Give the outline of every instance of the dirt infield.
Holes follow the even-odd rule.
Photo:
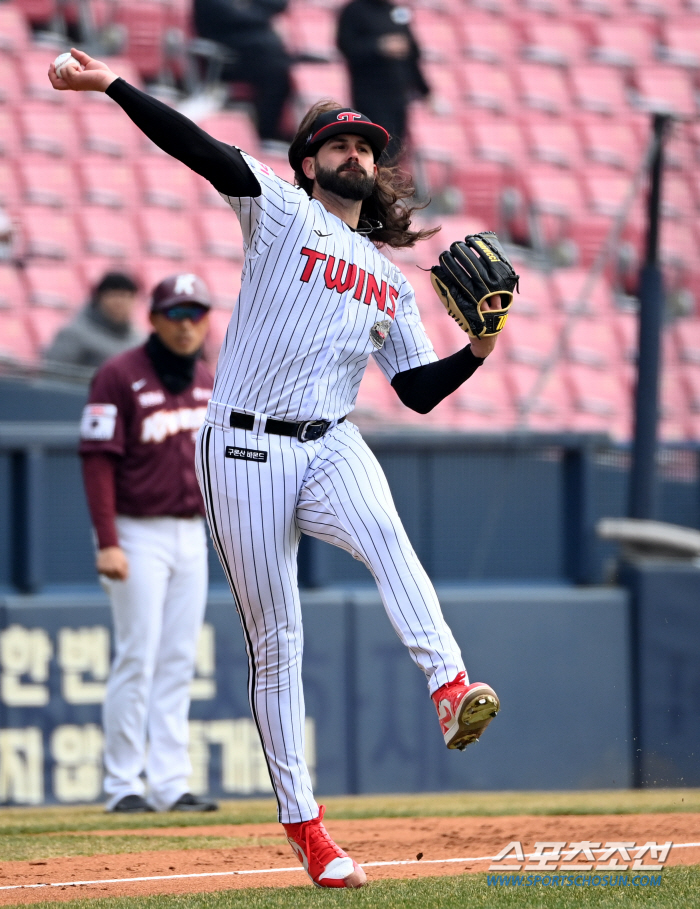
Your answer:
[[[76,898],[206,892],[262,886],[312,886],[287,845],[256,845],[260,838],[278,838],[284,833],[277,823],[140,829],[139,836],[182,837],[189,842],[183,850],[110,854],[109,837],[134,831],[93,831],[97,853],[91,856],[56,858],[39,861],[0,862],[0,905],[25,904],[48,900],[64,901]],[[526,854],[533,851],[535,841],[581,842],[653,842],[698,843],[690,848],[673,848],[666,865],[700,865],[700,814],[655,814],[619,815],[402,818],[355,820],[325,820],[332,835],[357,861],[365,865],[369,880],[447,875],[486,871],[491,859],[511,841],[520,841]],[[247,837],[252,843],[229,849],[196,849],[196,840],[203,835],[234,836],[238,844]],[[87,881],[79,886],[45,886],[49,884]],[[150,881],[124,880],[154,876]]]

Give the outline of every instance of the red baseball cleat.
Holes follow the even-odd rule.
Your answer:
[[[467,675],[461,671],[454,680],[442,686],[432,695],[438,714],[446,746],[450,749],[462,750],[468,745],[478,740],[484,730],[499,711],[500,703],[496,693],[485,683],[474,683],[468,686],[463,683]]]
[[[364,870],[350,857],[333,842],[322,822],[326,807],[320,805],[318,817],[301,823],[283,824],[289,843],[312,880],[316,887],[360,888],[367,880]]]

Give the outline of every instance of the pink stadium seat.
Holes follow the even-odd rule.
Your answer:
[[[82,207],[79,213],[79,221],[85,249],[88,255],[121,260],[130,268],[138,260],[141,254],[140,244],[132,219],[125,214],[100,207]]]
[[[603,167],[589,167],[582,172],[583,186],[590,206],[593,211],[610,216],[616,216],[627,200],[632,185],[631,176],[623,172]],[[641,204],[641,199],[637,204]]]
[[[26,318],[30,336],[38,353],[42,352],[48,348],[58,331],[74,316],[70,311],[50,308],[32,308],[27,311]]]
[[[134,165],[141,191],[141,197],[144,205],[180,210],[186,210],[195,207],[197,202],[197,193],[191,170],[172,158],[163,156],[142,156]]]
[[[508,331],[504,332],[499,342],[503,347],[510,362],[539,367],[556,357],[560,346],[561,328],[561,320],[534,317],[526,318],[518,312],[516,302],[508,321]]]
[[[465,429],[493,431],[511,428],[516,424],[516,414],[509,390],[500,371],[481,368],[451,396],[452,404],[459,415],[463,415]]]
[[[618,345],[621,352],[623,361],[632,364],[636,362],[638,345],[638,318],[636,314],[631,312],[618,312],[614,314],[611,323],[615,329]]]
[[[669,442],[682,442],[688,438],[688,423],[693,420],[693,414],[687,398],[686,387],[679,369],[664,368],[660,376],[659,401],[659,435],[662,441]]]
[[[201,275],[207,284],[213,297],[215,307],[229,311],[233,309],[240,291],[241,279],[241,273],[240,266],[230,262],[225,262],[220,259],[205,258],[201,260],[199,268]]]
[[[522,176],[527,200],[536,213],[551,214],[561,218],[572,219],[585,210],[585,204],[580,182],[577,176],[566,170],[544,165],[533,165]]]
[[[0,311],[13,309],[18,310],[24,306],[25,300],[25,290],[20,277],[20,273],[17,268],[9,264],[0,263]]]
[[[337,60],[339,56],[336,46],[336,39],[337,17],[332,9],[301,3],[292,7],[290,21],[290,37],[292,41],[292,49],[297,54],[316,57],[321,60],[332,61]]]
[[[30,34],[25,18],[16,4],[10,3],[3,3],[0,7],[0,52],[16,55],[24,51],[30,40]]]
[[[638,103],[643,110],[653,111],[660,110],[672,113],[677,116],[690,118],[695,117],[698,113],[691,76],[682,69],[671,66],[648,65],[637,66],[634,72],[634,81],[638,96]]]
[[[195,221],[203,255],[209,257],[243,261],[243,238],[239,221],[232,210],[213,209],[199,211]]]
[[[28,265],[24,273],[28,294],[29,303],[35,306],[62,309],[76,309],[84,303],[86,296],[86,289],[79,273],[72,266],[65,264],[53,264],[44,263]]]
[[[139,213],[139,220],[144,240],[144,248],[146,255],[157,256],[183,262],[197,255],[199,245],[191,217],[185,214],[153,208],[143,208]]]
[[[672,328],[672,332],[675,342],[679,360],[684,363],[700,367],[700,318],[695,317],[678,320]]]
[[[47,75],[49,65],[57,54],[56,48],[38,48],[31,45],[22,54],[18,62],[18,74],[21,81],[23,92],[26,97],[36,101],[43,101],[53,105],[72,106],[76,104],[77,94],[69,91],[55,91],[49,81]]]
[[[47,24],[57,10],[57,5],[56,0],[14,0],[14,5],[22,14],[29,23],[34,24]]]
[[[486,63],[506,65],[517,56],[519,41],[518,35],[508,20],[486,14],[474,12],[466,16],[460,13],[457,17],[458,26],[461,31],[462,47],[467,56]]]
[[[16,104],[22,100],[23,92],[19,74],[18,74],[16,62],[10,54],[0,54],[0,102],[4,104]]]
[[[24,147],[29,150],[56,156],[70,157],[79,152],[79,143],[76,136],[76,124],[72,111],[68,108],[37,102],[26,102],[18,108],[18,118]]]
[[[436,116],[422,106],[416,106],[410,113],[410,132],[412,143],[418,155],[423,158],[449,163],[455,166],[463,155],[467,144],[464,131],[459,121],[453,118]]]
[[[454,67],[443,63],[425,63],[422,68],[427,82],[430,87],[432,103],[437,111],[442,114],[457,114],[461,105],[461,89],[457,79]]]
[[[686,364],[681,367],[680,378],[685,390],[686,398],[690,410],[696,414],[700,414],[700,363],[696,364]]]
[[[319,65],[311,64],[297,64],[292,68],[291,78],[300,115],[299,120],[307,109],[318,101],[329,97],[344,105],[350,104],[351,96],[349,77],[345,66],[339,62]]]
[[[494,118],[487,120],[473,120],[468,128],[472,138],[471,147],[474,154],[478,157],[514,168],[519,168],[527,165],[523,133],[517,121],[503,118]],[[467,118],[468,124],[471,118]]]
[[[8,311],[10,312],[0,311],[0,362],[5,361],[25,363],[30,362],[35,358],[35,347],[28,329],[25,316],[22,312]]]
[[[694,68],[700,68],[700,23],[696,17],[689,17],[670,20],[664,23],[663,29],[664,57],[669,63]]]
[[[525,134],[531,155],[539,161],[557,166],[575,169],[581,165],[582,160],[580,139],[573,125],[568,121],[554,122],[526,122]]]
[[[629,413],[630,403],[630,390],[621,372],[610,370],[601,370],[579,365],[570,365],[566,373],[575,408],[582,413],[592,415],[610,421],[619,420]]]
[[[167,25],[167,6],[157,0],[120,0],[114,13],[115,22],[126,27],[128,36],[125,54],[134,65],[141,76],[146,79],[154,79],[161,73],[165,62],[163,39]]]
[[[611,121],[607,118],[594,118],[590,117],[581,121],[580,128],[586,154],[593,162],[635,172],[641,161],[642,153],[637,134],[631,125],[623,121]]]
[[[441,14],[434,9],[418,7],[414,9],[411,27],[423,55],[426,61],[447,63],[456,62],[460,54],[461,49],[458,36],[449,17]]]
[[[505,372],[505,382],[510,389],[515,404],[518,427],[548,431],[558,431],[566,429],[571,410],[571,399],[568,387],[562,378],[561,366],[555,366],[541,379],[542,373],[539,368],[518,364],[510,364]]]
[[[514,265],[517,272],[520,276],[520,291],[515,293],[513,310],[520,316],[530,318],[536,318],[540,316],[553,314],[554,310],[553,303],[553,295],[548,276],[544,272],[538,271],[516,261]],[[520,331],[529,331],[525,324],[520,323]]]
[[[15,163],[7,160],[0,160],[0,205],[6,209],[12,214],[18,214],[21,207],[21,195]]]
[[[567,327],[565,347],[567,359],[571,362],[600,369],[613,367],[621,360],[621,350],[617,335],[613,326],[607,320],[585,319],[577,319]]]
[[[193,180],[196,188],[198,204],[206,208],[217,208],[226,210],[230,210],[230,207],[227,203],[214,188],[210,182],[193,173]]]
[[[458,71],[464,98],[469,105],[480,108],[484,108],[502,113],[510,113],[516,111],[518,107],[517,98],[510,74],[508,69],[477,61],[468,61],[458,66]]]
[[[607,22],[601,20],[593,26],[593,57],[598,61],[612,65],[630,67],[651,64],[655,61],[653,37],[645,26],[628,16],[626,20]]]
[[[28,258],[42,258],[76,260],[80,249],[74,218],[70,213],[34,206],[25,206],[21,213],[21,230],[23,235],[25,254]]]
[[[512,74],[518,95],[523,104],[527,107],[551,114],[559,115],[570,112],[572,104],[567,84],[563,74],[559,69],[539,63],[522,63],[512,67]]]
[[[111,159],[101,155],[84,155],[79,160],[78,175],[82,190],[82,197],[85,204],[114,208],[135,207],[140,201],[132,163],[118,159]]]
[[[257,134],[250,117],[245,113],[238,111],[228,111],[213,115],[202,120],[199,126],[215,138],[230,145],[238,147],[257,158],[259,149],[259,142]]]
[[[118,158],[134,158],[140,151],[140,132],[117,106],[99,108],[93,105],[88,108],[77,108],[78,120],[84,149],[89,152],[96,153]]]
[[[11,158],[20,156],[22,153],[22,145],[14,109],[9,106],[0,106],[0,158]]]
[[[630,110],[624,76],[617,68],[599,64],[592,65],[580,65],[570,69],[569,78],[574,104],[583,110],[610,116],[621,116]]]
[[[533,61],[552,65],[571,66],[584,62],[587,51],[587,42],[582,32],[571,22],[564,19],[538,19],[527,20],[524,25],[525,41],[524,56]]]
[[[578,313],[606,318],[615,312],[612,291],[604,278],[599,278],[583,298],[588,279],[588,273],[585,269],[571,268],[557,269],[551,276],[551,285],[560,310],[565,313]]]
[[[664,174],[662,192],[662,212],[664,217],[676,220],[692,219],[694,215],[694,199],[692,187],[684,173],[670,172]]]
[[[18,161],[18,168],[25,204],[42,205],[58,208],[73,208],[79,203],[79,189],[74,169],[71,163],[42,156],[30,155]]]

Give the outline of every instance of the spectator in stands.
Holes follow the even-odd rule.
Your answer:
[[[407,7],[396,5],[390,0],[353,0],[341,10],[338,26],[337,45],[347,61],[351,78],[353,106],[372,120],[385,126],[393,138],[384,154],[387,161],[395,160],[400,154],[406,133],[408,103],[415,98],[425,97],[431,92],[419,66],[420,50],[410,28],[411,11]]]
[[[135,346],[143,340],[142,333],[133,325],[132,318],[138,287],[129,275],[118,272],[108,272],[93,289],[91,300],[67,325],[61,328],[43,357],[47,362],[97,369],[108,358]]]
[[[282,112],[290,92],[290,74],[291,60],[280,38],[271,27],[271,19],[286,9],[289,0],[194,0],[194,22],[197,35],[225,45],[233,54],[236,60],[224,68],[223,78],[228,81],[238,81],[251,84],[255,92],[254,103],[256,111],[258,133],[262,140],[285,140],[281,125]]]

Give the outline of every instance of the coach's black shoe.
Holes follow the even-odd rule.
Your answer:
[[[124,797],[115,804],[109,811],[123,813],[141,813],[154,812],[155,810],[143,797],[135,794],[124,796]]]
[[[190,812],[209,812],[218,810],[218,805],[215,801],[199,798],[189,793],[185,793],[170,807],[169,811]]]

